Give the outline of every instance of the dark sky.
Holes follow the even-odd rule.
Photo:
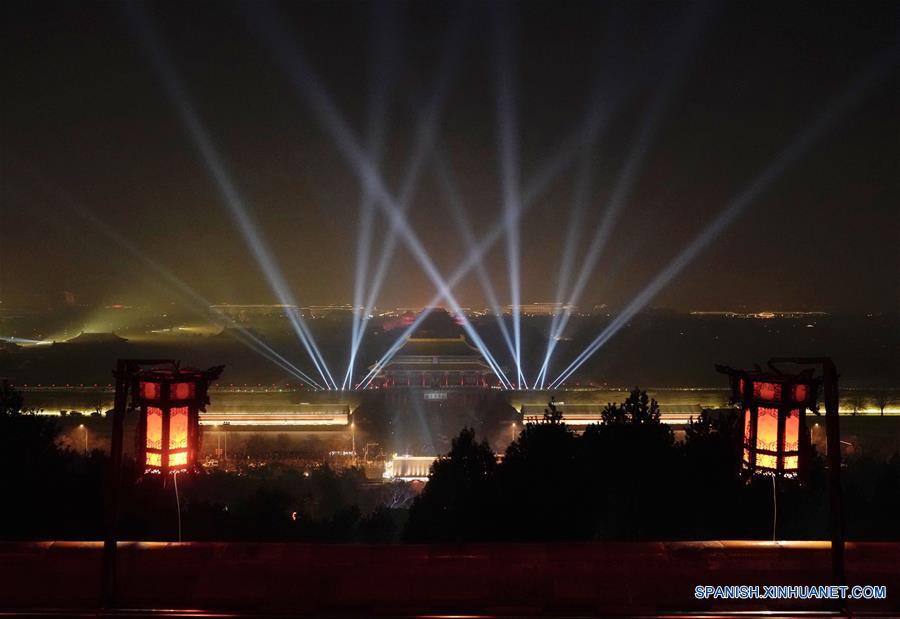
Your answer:
[[[671,2],[489,4],[310,2],[268,6],[225,2],[149,3],[142,12],[120,2],[2,2],[2,192],[0,196],[0,296],[5,306],[46,305],[70,290],[83,303],[143,303],[178,298],[161,278],[92,222],[100,221],[212,302],[271,302],[276,301],[139,39],[134,24],[144,18],[163,43],[189,98],[299,303],[350,303],[361,191],[358,176],[290,82],[256,24],[268,8],[301,47],[312,69],[361,144],[368,144],[372,100],[380,85],[386,94],[383,176],[395,194],[406,170],[418,119],[438,80],[454,23],[462,29],[459,59],[446,74],[447,96],[440,111],[437,138],[478,238],[503,215],[496,104],[500,31],[507,34],[508,81],[516,114],[519,185],[527,186],[569,135],[579,135],[591,103],[620,101],[607,130],[594,142],[586,165],[579,151],[521,221],[522,302],[552,300],[578,179],[591,179],[574,260],[577,268],[627,168],[634,177],[580,304],[624,304],[755,180],[812,121],[866,72],[895,60],[898,18],[896,3],[713,2],[705,5]],[[795,162],[776,173],[737,219],[651,303],[681,309],[810,309],[868,311],[897,308],[900,267],[898,85],[894,66],[876,76]],[[445,275],[464,257],[465,248],[429,156],[415,194],[408,220]],[[377,304],[384,307],[424,304],[434,290],[401,241]],[[502,303],[510,302],[504,238],[484,259]],[[486,305],[476,277],[467,277],[456,290],[462,305]],[[376,257],[387,227],[379,216],[374,247]]]

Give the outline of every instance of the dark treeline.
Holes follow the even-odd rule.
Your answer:
[[[685,441],[676,444],[670,427],[660,423],[656,403],[636,389],[623,404],[609,404],[600,423],[578,435],[565,425],[552,403],[541,422],[527,424],[499,463],[493,451],[468,428],[460,432],[448,454],[434,463],[431,480],[417,497],[408,483],[367,483],[360,469],[336,471],[324,465],[307,472],[279,465],[248,467],[238,472],[207,471],[178,476],[183,540],[286,540],[331,542],[516,541],[679,539],[772,539],[772,479],[743,480],[739,473],[735,415],[704,415],[688,428]],[[5,388],[0,397],[0,539],[98,539],[102,538],[103,493],[109,458],[101,450],[85,454],[60,446],[55,419],[22,412],[22,395]],[[856,459],[848,462],[843,473],[849,539],[900,539],[900,456],[890,460]],[[177,540],[178,524],[174,480],[139,475],[134,461],[125,461],[121,527],[122,539]],[[828,537],[827,496],[823,461],[813,453],[807,472],[798,480],[778,480],[778,539],[812,539]]]
[[[408,507],[415,493],[406,483],[367,484],[361,469],[334,470],[324,465],[306,472],[280,465],[249,466],[237,472],[207,471],[178,476],[183,540],[268,540],[389,542],[400,540]],[[0,388],[0,495],[4,506],[0,511],[0,539],[13,540],[73,539],[80,540],[102,540],[104,488],[109,466],[108,454],[98,449],[87,454],[60,446],[57,419],[23,412],[22,395],[6,386]],[[140,475],[134,459],[126,459],[123,474],[120,531],[122,539],[163,540],[178,539],[178,513],[173,479]]]
[[[607,405],[600,424],[590,426],[580,436],[567,427],[552,402],[540,422],[528,423],[499,464],[486,443],[477,441],[473,431],[462,430],[448,455],[434,463],[430,481],[411,507],[404,538],[409,541],[546,541],[682,539],[771,539],[773,535],[773,481],[767,477],[747,480],[740,475],[737,412],[705,413],[687,428],[685,440],[676,444],[672,430],[660,422],[658,404],[636,388],[624,403]],[[843,472],[848,536],[852,539],[900,539],[900,455],[886,461],[859,459],[848,462]],[[778,539],[827,539],[829,524],[826,479],[823,459],[810,449],[806,471],[798,479],[778,479],[776,485],[778,515],[776,535]]]

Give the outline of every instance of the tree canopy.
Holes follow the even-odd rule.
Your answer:
[[[637,387],[620,403],[609,403],[602,412],[601,423],[589,426],[579,435],[565,423],[564,407],[551,400],[542,419],[531,421],[498,459],[469,429],[462,432],[448,455],[436,462],[426,489],[413,505],[407,527],[407,538],[419,541],[522,541],[771,538],[772,483],[766,479],[745,480],[740,474],[740,427],[736,410],[705,411],[685,428],[683,441],[677,442],[671,427],[661,422],[658,403]],[[779,480],[779,508],[781,516],[778,535],[789,540],[827,537],[827,495],[822,461],[813,452],[808,474],[799,480]],[[877,500],[879,516],[872,519],[873,510],[859,510],[870,515],[871,527],[864,530],[895,538],[900,537],[897,526],[886,525],[884,513],[900,517],[900,505],[893,499],[900,490],[900,458],[891,463],[861,465],[872,469],[867,477],[850,475],[861,497],[860,504]]]

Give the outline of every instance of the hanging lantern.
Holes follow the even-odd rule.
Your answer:
[[[718,370],[729,375],[732,391],[731,402],[741,405],[742,451],[742,467],[751,474],[759,474],[791,477],[796,475],[800,467],[801,442],[806,441],[805,410],[815,408],[819,382],[808,373],[793,375],[771,372],[735,370],[724,366],[717,366]]]
[[[199,414],[209,402],[207,392],[209,383],[221,374],[222,366],[203,371],[175,367],[162,369],[156,368],[135,373],[132,384],[132,402],[140,414],[137,447],[138,461],[143,464],[146,473],[157,473],[165,475],[169,473],[190,470],[196,465],[200,437]]]

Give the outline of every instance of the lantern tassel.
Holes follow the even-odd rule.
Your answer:
[[[178,471],[173,473],[174,490],[176,501],[177,518],[178,526],[178,542],[182,542],[182,529],[181,520],[180,503],[178,487],[177,483],[177,479]]]
[[[773,542],[777,541],[776,540],[777,518],[777,503],[776,480],[776,475],[771,475],[772,480],[773,492]]]

